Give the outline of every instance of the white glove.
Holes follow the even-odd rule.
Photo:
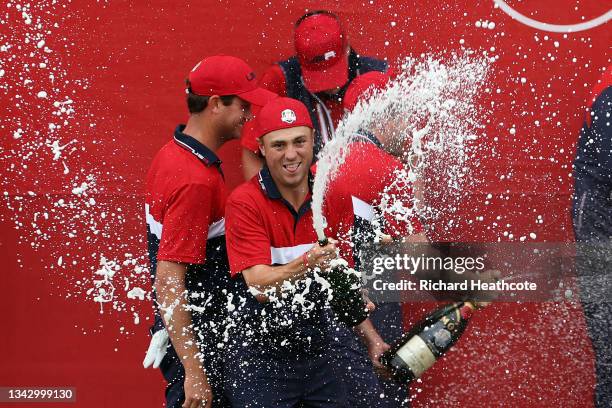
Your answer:
[[[144,368],[148,368],[152,365],[153,368],[158,368],[161,362],[166,354],[169,341],[169,336],[166,328],[158,331],[152,336],[150,344],[145,357],[143,363]]]

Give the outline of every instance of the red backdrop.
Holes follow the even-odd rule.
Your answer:
[[[163,382],[158,371],[142,369],[141,363],[148,341],[150,302],[126,296],[135,286],[149,291],[146,267],[142,192],[144,175],[155,152],[168,140],[175,125],[186,120],[183,81],[191,67],[204,56],[221,53],[241,56],[260,73],[271,63],[292,54],[292,24],[308,7],[334,9],[346,23],[352,45],[363,54],[389,58],[426,53],[444,53],[466,47],[497,57],[480,104],[487,113],[480,157],[471,164],[471,176],[479,182],[466,191],[456,228],[444,234],[454,240],[512,241],[535,232],[538,241],[564,241],[572,239],[569,209],[572,186],[571,164],[588,93],[602,68],[610,64],[610,23],[567,34],[542,31],[511,18],[492,1],[462,2],[417,0],[406,4],[388,0],[358,1],[267,1],[209,2],[124,2],[97,3],[78,1],[61,5],[46,1],[24,6],[8,3],[0,13],[0,52],[2,197],[0,254],[5,262],[3,285],[4,322],[0,344],[5,351],[0,372],[0,386],[76,386],[78,406],[162,406]],[[414,406],[592,406],[593,358],[580,307],[574,304],[497,304],[475,315],[471,328],[457,347],[412,387]],[[523,15],[542,22],[566,26],[588,21],[607,13],[605,2],[557,0],[507,1]],[[228,182],[232,187],[241,181],[237,141],[221,148]],[[413,322],[432,305],[408,305],[406,323]],[[102,305],[94,300],[102,288],[112,297]]]

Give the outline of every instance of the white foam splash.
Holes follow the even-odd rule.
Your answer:
[[[345,160],[350,143],[359,130],[368,130],[375,134],[381,131],[392,132],[385,149],[402,155],[404,160],[410,163],[409,170],[405,175],[398,175],[413,183],[420,175],[428,157],[434,154],[445,157],[449,188],[459,188],[463,170],[466,141],[475,139],[473,129],[478,126],[474,118],[476,111],[473,100],[485,79],[489,65],[486,58],[474,56],[468,52],[460,56],[456,54],[445,60],[431,56],[418,59],[408,58],[402,62],[400,74],[382,91],[375,91],[364,101],[359,102],[354,110],[340,122],[334,139],[325,145],[318,162],[313,191],[313,223],[319,239],[324,238],[325,218],[322,210],[325,192],[328,184]]]
[[[115,274],[121,267],[114,260],[107,260],[103,255],[100,259],[100,268],[94,273],[101,278],[93,281],[94,286],[87,291],[87,294],[93,296],[93,301],[100,304],[100,313],[103,313],[103,304],[114,301],[114,295],[115,287],[113,283],[113,278]]]

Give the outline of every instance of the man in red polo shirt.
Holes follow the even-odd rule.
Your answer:
[[[348,36],[339,17],[328,10],[315,10],[307,13],[298,19],[295,24],[294,39],[296,55],[273,65],[263,74],[260,82],[261,86],[281,96],[285,96],[299,100],[308,108],[314,130],[314,161],[326,142],[334,137],[335,129],[343,114],[342,101],[347,87],[355,77],[370,71],[386,71],[388,65],[385,61],[370,57],[360,55],[350,46]],[[259,148],[256,140],[245,132],[241,140],[243,148],[242,157],[243,169],[247,180],[259,171],[263,162],[258,153]]]
[[[147,176],[145,202],[148,244],[156,310],[152,342],[144,362],[145,366],[159,366],[168,384],[166,391],[166,406],[174,408],[230,407],[223,394],[218,346],[220,334],[217,327],[224,324],[227,307],[227,293],[237,290],[238,281],[229,280],[224,231],[224,215],[226,194],[220,160],[215,153],[224,142],[239,137],[243,123],[250,118],[250,104],[264,104],[274,94],[257,87],[253,71],[243,60],[229,56],[215,56],[206,58],[196,65],[189,74],[187,103],[190,114],[187,125],[178,125],[173,137],[156,155]],[[167,346],[168,333],[172,344]]]
[[[360,268],[359,259],[367,245],[374,242],[376,235],[384,240],[391,238],[402,238],[409,242],[427,242],[421,222],[414,211],[415,203],[412,186],[405,178],[405,166],[397,156],[402,157],[402,150],[394,140],[387,126],[382,125],[376,134],[362,130],[353,135],[345,160],[329,184],[326,194],[324,211],[326,216],[333,214],[335,219],[339,220],[336,234],[341,255],[346,258],[351,257],[354,252],[356,268]],[[386,341],[391,342],[400,337],[404,331],[401,306],[399,303],[379,303],[369,317],[379,333]],[[345,94],[344,105],[346,112],[350,113],[360,101],[365,100],[374,92],[385,89],[390,79],[388,75],[380,72],[369,72],[354,79]],[[400,386],[390,381],[380,381],[385,394],[379,403],[380,408],[404,407],[408,402],[408,387]],[[340,342],[342,355],[353,354],[363,346],[346,334],[344,340]],[[392,211],[381,213],[379,206],[387,189],[387,196],[395,202],[389,203],[392,208],[401,208],[404,213],[399,217]],[[377,223],[376,229],[372,223]]]
[[[416,213],[414,190],[412,183],[408,179],[408,165],[402,161],[409,157],[404,154],[405,141],[395,135],[391,124],[376,124],[376,133],[361,129],[351,136],[351,143],[346,157],[328,188],[326,194],[326,204],[329,213],[337,214],[341,212],[346,216],[371,223],[378,214],[381,224],[378,229],[379,238],[405,238],[411,242],[427,242],[423,227]],[[343,105],[346,112],[350,113],[362,100],[366,100],[373,92],[384,90],[391,79],[388,75],[380,72],[370,72],[356,78],[347,89]],[[340,223],[343,228],[338,236],[348,236],[348,231],[355,223],[345,221]],[[382,213],[377,214],[384,194],[388,198],[387,207],[393,207],[394,212],[383,209]],[[366,234],[357,241],[367,241],[370,234]],[[346,211],[352,208],[353,214]]]
[[[229,197],[226,209],[228,250],[232,275],[242,275],[255,296],[249,297],[243,310],[243,317],[235,336],[227,361],[236,362],[225,366],[226,391],[235,407],[262,407],[326,406],[332,407],[345,406],[344,390],[339,380],[345,375],[338,369],[351,370],[349,366],[339,365],[334,344],[335,327],[326,308],[328,294],[322,289],[327,283],[312,271],[316,268],[327,269],[329,262],[336,256],[334,243],[320,248],[313,226],[310,205],[311,183],[309,170],[312,160],[312,125],[306,107],[298,101],[287,98],[277,98],[265,106],[257,117],[257,128],[266,165],[252,180],[237,188]],[[373,401],[362,406],[375,407],[377,401]],[[330,225],[336,222],[331,218],[327,218]],[[375,397],[379,400],[380,388]],[[379,387],[374,376],[375,387]]]

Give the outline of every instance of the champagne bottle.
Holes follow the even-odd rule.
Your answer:
[[[380,360],[382,364],[390,369],[395,380],[399,383],[408,383],[419,377],[455,344],[466,328],[473,311],[476,307],[475,303],[467,301],[450,304],[433,311],[397,340],[391,348],[381,356]]]
[[[334,266],[324,276],[330,285],[332,292],[332,298],[330,302],[338,320],[350,327],[356,326],[367,318],[369,314],[361,290],[361,281],[360,277],[355,271],[351,270],[345,262],[336,262]],[[323,246],[327,245],[327,239],[319,241],[319,245]]]

